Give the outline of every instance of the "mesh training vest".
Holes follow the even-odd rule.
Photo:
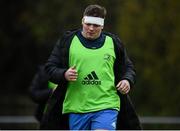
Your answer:
[[[113,42],[112,38],[108,36],[106,36],[105,42],[101,48],[95,49],[91,49],[84,47],[82,43],[80,41],[77,36],[74,36],[74,37],[71,44],[69,54],[69,67],[74,66],[75,64],[78,75],[77,81],[68,83],[67,90],[63,105],[63,113],[84,113],[96,111],[104,109],[114,109],[119,110],[120,108],[120,99],[117,93],[117,91],[114,82],[114,76],[113,67],[115,59],[114,45]]]

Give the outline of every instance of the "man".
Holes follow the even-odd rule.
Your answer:
[[[124,46],[117,36],[110,33],[102,32],[104,25],[104,21],[106,14],[106,9],[98,5],[89,5],[84,12],[82,20],[82,29],[66,32],[62,38],[57,43],[46,65],[46,70],[50,77],[51,81],[59,85],[53,94],[49,102],[48,108],[41,125],[41,129],[58,129],[85,130],[104,130],[127,129],[141,129],[139,121],[127,95],[134,83],[135,73],[133,65],[126,53]],[[67,126],[67,121],[69,122]]]

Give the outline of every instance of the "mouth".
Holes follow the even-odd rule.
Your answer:
[[[89,36],[90,34],[91,36],[95,34],[96,33],[90,32],[88,32]]]

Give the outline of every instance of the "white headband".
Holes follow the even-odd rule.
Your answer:
[[[84,17],[84,23],[95,24],[97,25],[104,26],[104,19],[99,17],[85,16]]]

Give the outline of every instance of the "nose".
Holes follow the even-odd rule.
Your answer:
[[[95,27],[92,23],[90,26],[89,24],[89,29],[92,30],[94,30],[94,26]]]

